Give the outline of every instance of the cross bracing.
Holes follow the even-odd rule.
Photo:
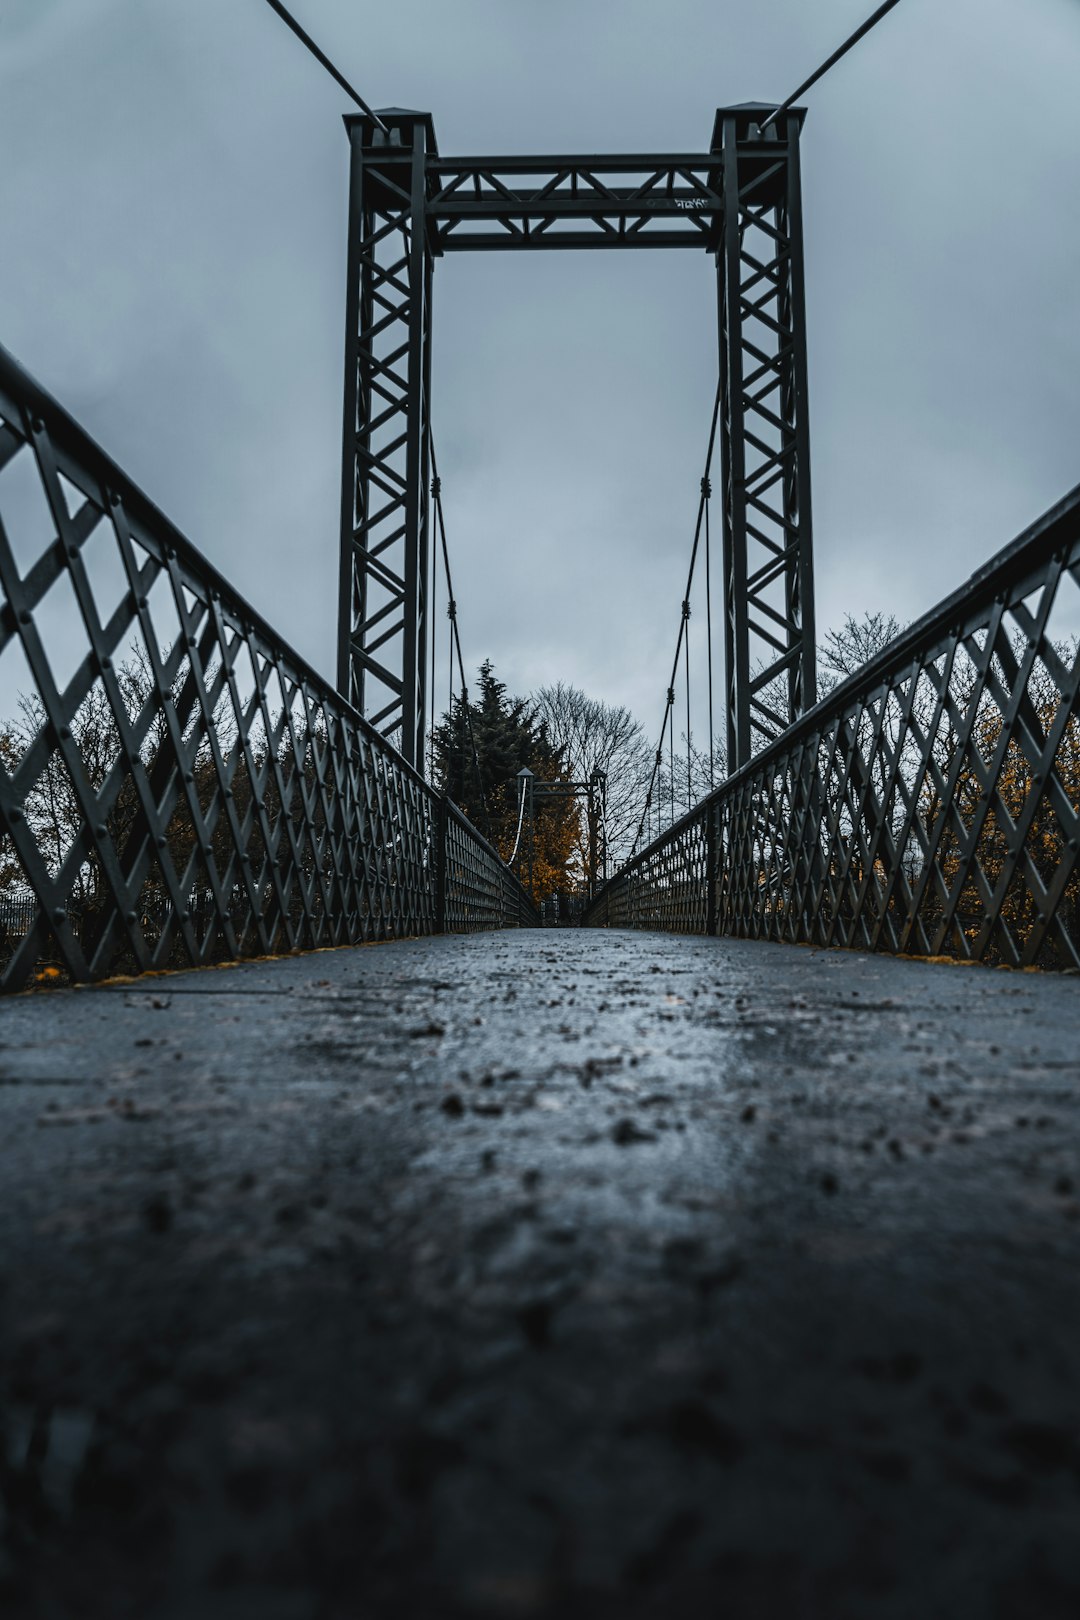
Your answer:
[[[574,156],[556,159],[474,158],[435,160],[429,167],[429,239],[435,254],[465,250],[570,249],[603,247],[700,248],[707,246],[722,204],[715,154],[661,157]]]
[[[675,248],[711,253],[717,264],[722,422],[725,614],[729,759],[737,764],[813,702],[815,692],[812,547],[798,150],[802,113],[791,110],[764,132],[760,126],[769,108],[751,104],[718,111],[708,152],[663,155],[441,157],[430,115],[395,108],[379,113],[385,130],[363,115],[347,116],[351,158],[338,684],[413,763],[422,763],[427,706],[431,306],[434,263],[448,252]]]

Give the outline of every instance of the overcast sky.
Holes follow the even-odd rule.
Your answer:
[[[0,337],[304,655],[333,674],[347,185],[346,100],[261,0],[0,0]],[[809,95],[803,150],[818,626],[873,608],[916,617],[1080,479],[1080,0],[906,0]],[[714,269],[705,254],[453,255],[436,269],[433,410],[467,660],[489,656],[514,691],[560,678],[633,708],[654,732],[668,676],[716,373]],[[866,0],[398,0],[295,0],[296,12],[372,104],[431,110],[443,154],[706,150],[716,105],[783,98],[872,8]]]

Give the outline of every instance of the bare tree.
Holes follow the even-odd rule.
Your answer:
[[[85,811],[72,778],[64,764],[59,751],[54,749],[27,793],[22,809],[26,822],[52,875],[58,873],[85,820]],[[90,689],[69,729],[81,759],[86,782],[95,794],[102,788],[121,751],[121,737],[108,698],[100,684]],[[44,704],[36,693],[19,695],[17,715],[5,722],[0,733],[0,758],[11,773],[48,725]],[[70,893],[75,906],[86,907],[95,904],[104,880],[99,861],[91,857],[79,870]],[[125,782],[105,820],[114,839],[122,836],[131,822],[137,805]],[[25,881],[18,861],[5,862],[6,888],[20,889]]]
[[[868,612],[857,618],[847,613],[841,626],[827,631],[818,651],[820,696],[824,696],[843,680],[857,672],[901,634],[903,627],[893,615],[880,612]]]
[[[841,625],[827,631],[817,650],[819,698],[824,698],[848,677],[858,672],[901,633],[903,627],[893,615],[880,612],[868,612],[857,618],[849,613]],[[788,712],[787,674],[779,674],[759,694],[760,701],[777,717],[776,738],[784,733],[779,719]],[[754,752],[767,745],[765,740],[755,737]]]
[[[106,803],[93,810],[95,826],[103,827],[116,852],[123,851],[143,814],[130,760],[122,767],[125,750],[118,720],[103,684],[98,680],[83,699],[68,728],[72,745],[79,756],[84,785],[96,798],[113,779]],[[53,747],[26,793],[21,810],[50,875],[55,877],[86,825],[88,810],[58,747]],[[0,724],[0,764],[13,775],[30,749],[49,733],[48,716],[37,691],[19,695],[16,714]],[[117,685],[127,723],[134,724],[145,714],[154,690],[153,669],[144,651],[137,651],[117,669]],[[107,903],[108,882],[97,849],[92,843],[70,886],[70,902],[76,913],[88,914]],[[173,757],[164,707],[155,703],[142,733],[138,754],[143,770],[152,778],[158,761]],[[170,855],[181,868],[196,834],[183,799],[179,801],[166,832]],[[0,848],[0,893],[17,894],[26,891],[27,879],[7,837]],[[204,728],[190,766],[196,791],[204,801],[212,789],[213,767],[208,737]],[[216,704],[213,729],[226,751],[237,732],[227,693],[223,693]],[[183,669],[176,677],[169,698],[175,702],[186,681]],[[246,773],[241,770],[233,781],[246,805]]]
[[[573,780],[586,783],[595,772],[603,773],[607,782],[606,810],[609,871],[613,869],[628,855],[642,812],[654,758],[641,725],[627,709],[590,698],[576,687],[561,682],[540,688],[530,699],[540,720],[545,722],[550,740],[563,754]],[[581,875],[589,875],[588,818],[583,816],[577,852]]]

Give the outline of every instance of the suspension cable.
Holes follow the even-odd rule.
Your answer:
[[[763,132],[794,104],[804,93],[816,83],[897,4],[900,0],[887,0],[808,78],[779,106],[758,127]]]
[[[453,590],[441,492],[441,480],[438,474],[434,439],[429,428],[429,439],[432,473],[431,491],[434,503],[447,589],[447,614],[450,621],[452,642],[456,652],[461,684],[461,700],[486,830],[490,836],[490,820],[473,726],[457,616],[457,606]],[[452,723],[452,654],[450,661],[451,701],[449,718]]]
[[[685,685],[686,699],[687,731],[686,735],[687,745],[686,775],[687,787],[687,812],[692,805],[691,770],[692,734],[691,725],[690,664],[689,651],[689,627],[690,607],[689,600],[683,603],[684,615],[687,621],[685,629],[684,640]]]
[[[711,490],[710,475],[717,433],[722,396],[722,381],[717,387],[711,420],[704,474],[701,480],[699,502],[686,586],[684,594],[670,681],[667,688],[666,701],[652,773],[642,814],[628,859],[635,854],[645,829],[646,817],[650,808],[661,765],[664,734],[671,724],[670,754],[672,815],[674,821],[673,737],[675,694],[679,663],[689,618],[689,606],[696,562]]]
[[[448,747],[453,748],[453,734],[452,717],[454,693],[454,657],[453,634],[453,622],[451,621],[448,631],[447,646],[447,666],[448,700],[447,712],[449,731]],[[447,614],[450,619],[450,610],[448,601]],[[462,755],[464,755],[464,748],[461,749]],[[464,770],[461,777],[464,781]]]
[[[715,788],[715,763],[713,691],[713,651],[711,595],[710,530],[709,500],[711,485],[707,476],[702,482],[702,493],[705,498],[705,574],[708,702],[710,791]]]
[[[674,692],[672,688],[668,710],[669,765],[670,815],[670,821],[669,825],[673,825],[676,819],[675,808],[675,778],[674,755]]]
[[[436,717],[437,641],[437,607],[438,560],[433,550],[431,560],[429,596],[427,603],[431,624],[429,680],[431,693],[429,781],[434,782],[436,759]],[[452,647],[448,645],[448,665],[452,673]],[[432,495],[434,499],[434,479],[432,485]]]
[[[367,103],[352,86],[279,0],[266,0],[271,7],[315,58],[384,134],[389,135],[389,129],[377,113],[372,110]]]

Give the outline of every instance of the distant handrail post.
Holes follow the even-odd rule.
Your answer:
[[[436,887],[435,926],[436,932],[442,934],[447,932],[447,872],[449,827],[448,798],[445,792],[440,794],[438,799],[436,823],[437,828],[436,845]]]
[[[711,936],[717,932],[717,914],[716,899],[718,879],[718,808],[713,802],[708,802],[704,805],[706,861],[706,920],[705,933]]]

